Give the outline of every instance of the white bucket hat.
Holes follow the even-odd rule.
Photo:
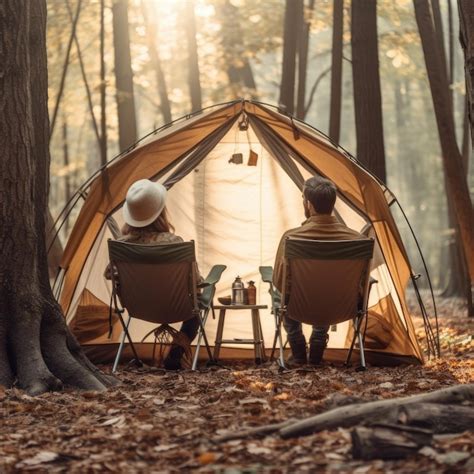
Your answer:
[[[143,179],[137,181],[131,185],[127,192],[126,199],[123,209],[123,216],[126,223],[134,227],[144,227],[150,224],[156,220],[163,210],[165,206],[167,191],[165,187],[161,184],[153,182],[147,179]]]

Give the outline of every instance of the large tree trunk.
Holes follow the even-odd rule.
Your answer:
[[[377,27],[377,0],[365,0],[363,1],[352,1],[351,20],[352,69],[353,73],[354,102],[357,145],[357,158],[373,173],[385,183],[386,175],[381,93],[379,71]]]
[[[464,52],[465,62],[466,93],[468,101],[468,115],[470,123],[471,133],[471,142],[473,150],[474,148],[474,63],[474,2],[471,0],[458,0],[458,5],[460,21],[460,41]]]
[[[113,35],[115,67],[116,96],[118,116],[119,134],[119,145],[120,151],[124,151],[137,141],[137,127],[135,111],[133,80],[131,60],[129,32],[128,9],[128,0],[115,0],[112,7],[113,19]]]
[[[44,0],[3,0],[0,10],[0,27],[4,49],[4,62],[3,73],[0,77],[0,97],[3,113],[10,118],[0,129],[3,157],[0,163],[2,205],[0,209],[0,245],[2,252],[0,263],[0,385],[10,386],[16,379],[19,386],[32,394],[61,388],[62,383],[86,389],[102,390],[114,380],[102,374],[87,360],[77,342],[68,329],[59,306],[53,297],[49,283],[45,231],[45,221],[49,183],[49,125],[47,103],[47,62],[45,42],[46,20],[46,5]]]
[[[341,112],[342,94],[342,72],[343,50],[343,24],[344,0],[334,0],[333,5],[332,59],[331,68],[331,81],[330,104],[330,113],[329,136],[334,143],[339,143],[340,135]]]
[[[156,46],[157,36],[157,27],[152,16],[151,22],[147,10],[147,4],[142,0],[141,6],[148,44],[148,49],[151,62],[155,70],[158,92],[160,99],[160,106],[164,124],[168,123],[172,121],[171,107],[168,95],[166,82],[158,50]]]
[[[293,115],[294,111],[295,93],[296,59],[298,32],[298,18],[300,18],[303,7],[303,0],[286,0],[286,4],[284,20],[283,48],[282,71],[280,90],[279,106],[285,109],[288,114]]]
[[[449,258],[450,262],[448,275],[449,277],[448,283],[443,292],[443,296],[459,296],[464,297],[467,303],[468,314],[472,314],[472,294],[466,260],[463,251],[460,233],[459,226],[455,217],[454,206],[447,181],[446,175],[444,176],[448,208],[448,220],[449,228],[454,233],[450,239],[446,250],[449,252]],[[454,57],[451,46],[450,50],[449,64],[447,59],[444,37],[443,23],[439,0],[431,0],[433,16],[433,21],[439,54],[442,66],[445,68],[448,79],[449,86],[448,90],[451,106],[451,112],[453,115],[453,123],[455,123],[454,118],[453,92],[451,87],[453,80],[453,59]],[[452,27],[450,22],[449,30],[451,33]]]
[[[196,24],[194,8],[194,1],[190,0],[185,3],[185,29],[187,42],[188,60],[188,80],[191,102],[191,111],[197,111],[202,109],[202,94],[200,80],[199,60],[196,36]]]
[[[425,60],[441,145],[444,169],[448,187],[448,192],[451,196],[455,215],[459,226],[464,252],[468,264],[471,283],[474,278],[474,216],[461,154],[457,145],[451,100],[450,100],[448,80],[446,67],[442,64],[428,0],[414,0],[415,13],[424,53]]]

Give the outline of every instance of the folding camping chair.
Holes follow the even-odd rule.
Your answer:
[[[201,340],[204,340],[209,359],[213,360],[205,330],[205,324],[212,305],[216,285],[227,266],[221,265],[214,266],[206,279],[198,284],[198,277],[194,241],[188,242],[153,245],[144,245],[108,240],[109,255],[112,268],[112,279],[113,291],[111,304],[118,315],[123,328],[123,336],[115,360],[112,372],[116,370],[127,338],[137,363],[141,362],[129,332],[130,320],[135,318],[157,324],[159,326],[185,321],[194,317],[198,317],[200,325],[195,353],[192,365],[192,370],[196,369]],[[129,319],[125,323],[123,315],[126,308]],[[198,288],[202,288],[202,293],[198,295]]]
[[[356,341],[358,338],[361,366],[361,371],[366,368],[363,338],[361,333],[362,321],[367,314],[368,298],[371,284],[374,280],[369,283],[370,273],[370,262],[372,258],[374,246],[374,240],[357,240],[325,241],[287,238],[285,245],[285,261],[282,284],[286,291],[281,296],[272,284],[272,267],[260,267],[262,279],[270,284],[270,293],[272,297],[272,311],[274,315],[276,328],[272,356],[278,341],[279,345],[279,362],[281,367],[285,368],[284,349],[281,332],[283,318],[288,314],[293,319],[310,325],[329,326],[352,319],[354,333],[345,364],[349,364]]]

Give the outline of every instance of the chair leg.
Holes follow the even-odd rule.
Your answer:
[[[358,321],[356,318],[354,321],[354,333],[350,347],[348,353],[345,365],[348,366],[350,365],[350,362],[355,343],[358,332],[357,327],[358,329]]]
[[[284,353],[282,336],[281,333],[282,316],[280,313],[280,315],[276,317],[276,329],[278,337],[279,345],[279,354],[280,352],[279,360],[279,364],[282,369],[286,369],[284,358]]]
[[[360,329],[361,324],[359,324],[358,336],[360,353],[361,366],[356,370],[361,371],[365,371],[366,369],[365,353],[364,351],[363,338]]]
[[[127,335],[129,325],[131,320],[131,316],[129,316],[126,324],[124,327],[122,338],[119,347],[116,357],[113,364],[112,373],[115,373],[117,369],[121,355]],[[122,321],[122,326],[123,324],[123,320],[120,314],[120,318]]]
[[[198,335],[198,337],[196,345],[195,352],[192,365],[191,370],[195,371],[197,367],[197,365],[199,354],[201,344],[202,334],[201,328],[199,328]],[[209,309],[208,307],[205,311],[203,318],[203,325],[205,326],[209,313]]]
[[[206,350],[208,354],[209,360],[210,362],[214,362],[214,358],[210,348],[210,346],[208,342],[207,335],[206,335],[203,322],[199,314],[199,321],[200,327],[206,348]]]

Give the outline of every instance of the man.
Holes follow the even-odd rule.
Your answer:
[[[337,195],[336,186],[330,180],[317,176],[309,178],[304,184],[303,191],[303,203],[305,215],[307,219],[300,227],[285,232],[281,239],[278,250],[274,267],[273,284],[281,292],[283,291],[282,284],[284,261],[284,251],[285,239],[288,237],[317,240],[354,240],[365,239],[366,237],[347,227],[332,215]],[[290,361],[296,364],[307,364],[306,342],[301,323],[291,319],[291,315],[287,315],[284,319],[283,324],[286,331],[292,354]],[[312,334],[310,338],[309,363],[315,365],[320,364],[328,341],[329,326],[313,326]]]

